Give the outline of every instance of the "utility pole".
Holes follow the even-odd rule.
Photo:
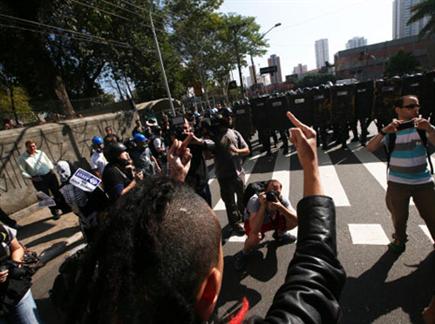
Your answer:
[[[240,29],[243,26],[241,25],[235,25],[231,27],[232,31],[233,31],[234,43],[236,54],[237,64],[239,75],[240,83],[240,87],[242,99],[244,98],[244,89],[242,76],[241,65],[240,55],[239,50],[239,46],[237,34]]]
[[[152,14],[152,7],[153,5],[151,1],[151,6],[150,10],[149,15],[154,41],[155,41],[156,49],[158,56],[163,77],[164,83],[169,101],[170,107],[175,118],[176,114],[172,99],[171,93],[169,87],[162,57],[154,25]]]

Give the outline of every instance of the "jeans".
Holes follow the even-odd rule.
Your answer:
[[[226,209],[228,219],[228,223],[231,225],[241,222],[244,209],[243,200],[244,188],[244,175],[242,174],[237,177],[231,178],[218,178],[220,189],[221,197],[224,202]],[[237,197],[237,202],[235,199],[235,194]]]
[[[412,197],[415,203],[416,207],[426,224],[433,239],[435,240],[435,186],[433,182],[417,185],[411,185],[388,182],[388,186],[386,196],[386,204],[391,214],[395,231],[394,237],[400,241],[405,242],[407,238],[406,230],[409,213],[409,206],[410,198]]]
[[[56,201],[56,206],[50,207],[49,208],[54,216],[57,209],[61,209],[63,213],[71,211],[70,207],[66,203],[62,195],[59,190],[59,183],[57,177],[51,170],[48,174],[41,176],[38,181],[32,180],[34,186],[37,191],[41,191],[50,196],[50,190],[54,197],[55,203]]]
[[[8,316],[4,319],[0,319],[0,324],[37,324],[42,323],[38,311],[36,304],[34,300],[30,288],[27,292],[14,308]]]

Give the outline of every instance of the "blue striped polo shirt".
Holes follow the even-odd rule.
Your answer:
[[[428,167],[426,150],[418,133],[416,128],[410,128],[396,132],[396,139],[394,149],[391,155],[390,162],[390,166],[388,174],[388,181],[398,183],[414,185],[427,183],[432,181],[432,176]],[[384,145],[388,144],[388,133],[384,139]]]

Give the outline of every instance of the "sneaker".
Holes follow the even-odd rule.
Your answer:
[[[233,264],[236,271],[241,271],[245,270],[247,263],[247,257],[248,255],[242,251],[240,251],[234,256],[234,260]]]
[[[57,220],[61,218],[60,217],[61,211],[60,210],[56,210],[56,211],[52,213],[52,218],[53,220]]]
[[[245,231],[243,225],[239,223],[236,223],[231,225],[232,232],[238,236],[242,236],[245,235]]]
[[[287,232],[280,234],[276,231],[272,235],[275,240],[276,241],[281,244],[289,244],[293,243],[297,240],[296,236],[292,235],[291,233]]]
[[[395,240],[389,244],[388,247],[389,251],[394,252],[392,253],[400,254],[404,252],[406,248],[406,246],[405,242],[397,241],[399,240]]]

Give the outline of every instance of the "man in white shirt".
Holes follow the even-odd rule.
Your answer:
[[[25,142],[26,150],[19,158],[18,163],[23,176],[26,178],[31,179],[34,186],[37,191],[41,191],[48,195],[52,194],[56,203],[56,206],[49,207],[52,213],[53,219],[58,219],[60,214],[59,208],[63,212],[69,212],[70,208],[66,204],[62,195],[59,191],[59,183],[57,178],[53,171],[54,166],[52,162],[45,153],[37,149],[36,143],[32,140],[29,140]]]
[[[105,167],[108,163],[103,153],[103,144],[104,142],[102,137],[98,136],[94,136],[92,139],[92,143],[93,151],[91,157],[90,165],[93,173],[100,178],[101,178]]]

